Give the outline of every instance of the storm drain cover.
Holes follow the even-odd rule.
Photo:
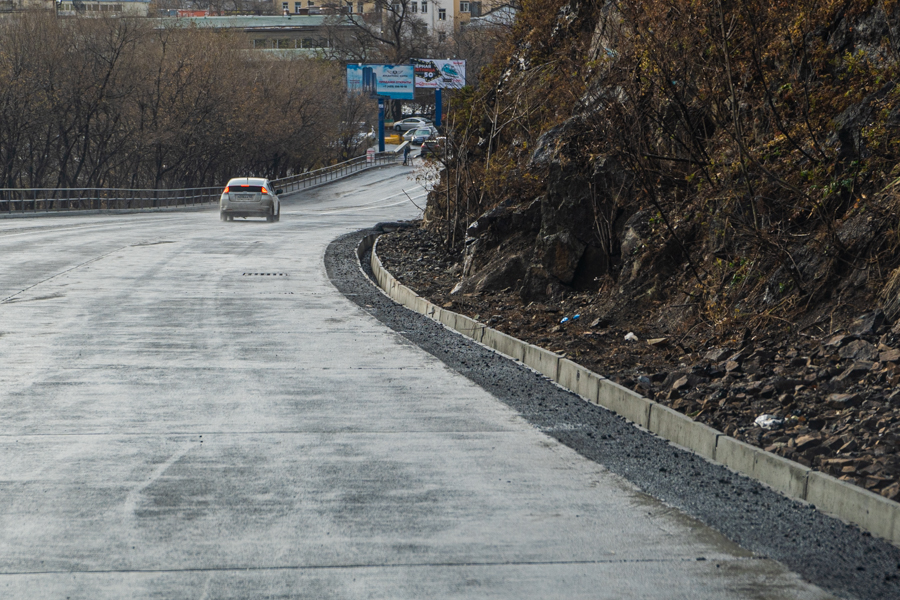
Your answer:
[[[241,274],[244,276],[281,276],[279,277],[287,276],[287,273],[263,272],[245,272]]]

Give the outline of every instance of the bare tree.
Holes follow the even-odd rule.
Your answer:
[[[193,28],[152,28],[146,19],[85,19],[61,23],[44,15],[36,14],[0,21],[0,133],[0,187],[188,187],[214,184],[240,173],[274,176],[301,171],[338,160],[355,148],[339,145],[342,121],[368,118],[344,94],[341,68],[332,62],[301,58],[274,62],[246,50],[246,39],[238,33],[216,33]]]

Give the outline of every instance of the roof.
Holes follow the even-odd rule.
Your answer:
[[[186,27],[195,26],[199,28],[224,29],[281,29],[304,28],[317,28],[323,26],[328,18],[333,20],[334,16],[322,15],[265,16],[246,15],[248,16],[220,16],[198,17],[166,17],[158,19],[160,22],[174,26]],[[349,25],[350,16],[343,16],[345,26]]]

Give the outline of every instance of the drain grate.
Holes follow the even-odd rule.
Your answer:
[[[287,276],[287,273],[274,273],[252,272],[244,272],[241,276],[272,276],[283,277]]]

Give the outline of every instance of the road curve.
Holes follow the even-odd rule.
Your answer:
[[[655,499],[531,425],[507,405],[382,324],[338,292],[328,281],[322,257],[330,240],[378,221],[415,217],[423,193],[403,167],[372,170],[335,184],[285,198],[281,223],[219,221],[216,211],[9,220],[0,222],[0,551],[0,598],[193,598],[563,598],[818,599],[832,597],[778,564],[744,550],[706,526]]]

